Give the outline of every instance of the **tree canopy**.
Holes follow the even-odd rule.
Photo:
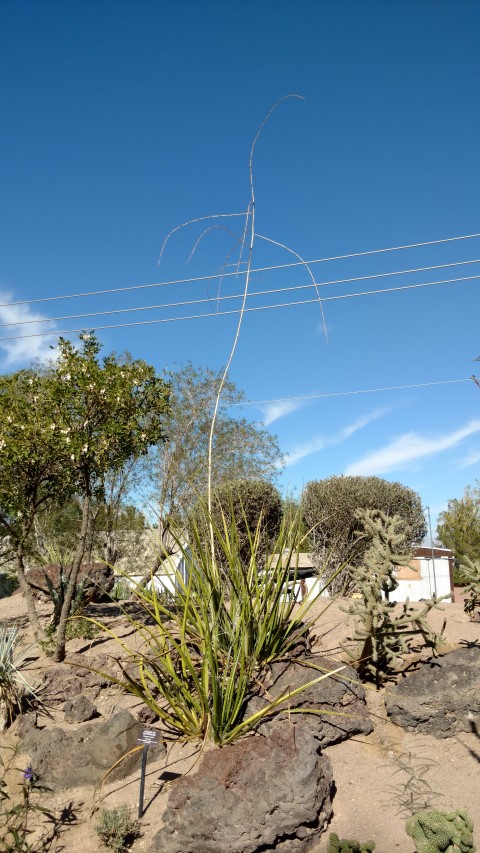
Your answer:
[[[457,566],[461,565],[465,558],[473,562],[480,560],[480,488],[477,480],[477,486],[467,486],[461,499],[449,499],[447,509],[438,516],[437,537],[444,546],[452,550]]]
[[[426,534],[426,524],[420,498],[413,490],[397,482],[391,482],[375,477],[349,476],[334,476],[327,479],[307,483],[302,496],[302,507],[306,525],[312,529],[313,551],[317,567],[321,572],[324,561],[328,559],[327,575],[331,574],[348,559],[356,565],[361,561],[367,544],[366,540],[358,542],[358,533],[362,532],[360,523],[356,514],[357,510],[379,510],[389,517],[397,515],[401,518],[401,531],[404,538],[402,546],[407,548],[420,543]],[[336,590],[343,588],[347,575],[341,572],[332,586]],[[352,554],[354,544],[356,553]]]
[[[217,558],[220,565],[227,569],[224,549],[221,544],[224,538],[234,542],[241,562],[247,566],[252,552],[252,539],[258,534],[259,538],[257,552],[261,555],[277,538],[281,527],[283,515],[283,504],[280,494],[274,485],[265,481],[257,480],[238,479],[220,482],[213,490],[211,520],[213,524]],[[209,519],[206,507],[206,499],[198,502],[189,518],[189,534],[204,541],[205,547],[209,549]]]
[[[106,476],[121,472],[128,461],[146,454],[149,447],[165,439],[165,417],[168,410],[169,387],[164,380],[156,376],[154,368],[142,360],[133,360],[130,355],[100,357],[101,344],[93,334],[83,334],[79,347],[60,337],[57,358],[44,367],[22,371],[0,379],[0,524],[8,535],[16,551],[19,579],[29,605],[29,614],[38,633],[39,626],[25,573],[24,557],[34,522],[43,511],[78,497],[82,507],[80,527],[57,635],[57,659],[63,659],[65,626],[91,522],[92,502],[104,499]]]
[[[167,425],[169,441],[157,449],[154,470],[154,500],[158,504],[160,517],[184,518],[200,496],[205,494],[207,481],[208,438],[218,388],[223,372],[203,367],[196,367],[189,362],[169,372],[167,376],[171,384],[170,413]],[[223,390],[214,431],[212,483],[214,487],[223,481],[238,479],[275,481],[282,458],[276,436],[254,423],[231,413],[230,408],[244,402],[246,396],[228,379]]]

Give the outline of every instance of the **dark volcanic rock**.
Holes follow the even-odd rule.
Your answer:
[[[329,760],[320,754],[319,742],[308,731],[285,724],[267,737],[248,737],[228,746],[213,749],[204,756],[195,775],[182,777],[172,782],[163,828],[154,838],[150,853],[250,853],[273,851],[280,853],[303,853],[316,841],[331,813],[332,772]]]
[[[84,693],[91,699],[96,699],[103,688],[107,687],[110,683],[106,678],[86,668],[86,664],[98,670],[107,670],[107,659],[105,655],[92,658],[79,654],[75,654],[70,656],[66,662],[59,666],[53,666],[46,671],[36,691],[44,703],[48,705],[62,704],[71,699]]]
[[[480,646],[457,649],[427,663],[422,664],[420,669],[389,690],[386,700],[387,713],[393,722],[406,729],[429,733],[439,737],[448,737],[463,731],[470,731],[473,724],[480,724]]]
[[[73,733],[59,727],[52,729],[40,729],[35,727],[33,716],[29,725],[25,719],[18,733],[22,741],[24,751],[29,754],[32,766],[46,785],[56,790],[85,785],[97,785],[105,774],[120,757],[137,745],[139,725],[128,711],[122,710],[105,722],[90,722],[78,727]],[[139,768],[141,752],[138,751],[121,762],[109,778],[123,778]],[[158,746],[150,747],[157,755],[165,752],[165,746],[161,742]]]
[[[290,716],[291,723],[299,728],[307,728],[323,747],[339,742],[355,734],[368,734],[374,729],[366,710],[364,689],[358,682],[358,675],[352,667],[346,666],[340,673],[326,678],[313,685],[280,706],[285,712],[259,723],[258,730],[264,734],[273,731],[277,726],[282,725],[289,708],[301,708],[325,711],[325,714],[297,713]],[[339,662],[313,655],[301,663],[295,660],[273,663],[270,667],[261,693],[251,698],[247,704],[244,715],[245,719],[265,707],[272,701],[312,681],[323,674],[320,670],[305,665],[310,663],[329,672],[339,667]],[[347,716],[337,716],[328,712],[335,712]]]
[[[65,721],[71,723],[77,723],[89,721],[98,715],[97,709],[87,696],[82,694],[77,698],[71,699],[66,702],[64,706],[65,717]]]
[[[93,562],[81,565],[79,573],[77,583],[83,583],[84,599],[88,602],[99,602],[103,596],[112,590],[115,582],[113,569],[105,563]],[[48,564],[50,565],[33,567],[27,574],[28,581],[32,588],[34,596],[50,600],[48,589],[47,578],[51,581],[54,587],[58,589],[61,566],[57,564]]]

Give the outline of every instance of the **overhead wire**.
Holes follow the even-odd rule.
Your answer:
[[[326,281],[313,284],[295,285],[250,292],[250,297],[295,291],[355,282],[372,280],[460,266],[480,263],[480,259],[473,259],[445,264],[399,270],[395,271]],[[0,328],[12,326],[22,326],[43,323],[59,322],[65,320],[80,319],[162,309],[209,303],[211,302],[210,297],[192,300],[188,300],[144,306],[138,306],[59,316],[4,322],[0,324]],[[467,280],[467,278],[456,278],[411,286],[423,286]],[[215,302],[240,298],[241,294],[229,294],[215,297]],[[378,289],[367,293],[381,293],[386,291]],[[323,301],[329,297],[322,297]]]
[[[327,297],[322,297],[323,302],[396,292],[462,282],[480,279],[480,275],[469,276],[423,283],[414,284],[354,293],[343,294]],[[116,324],[95,325],[95,330],[103,330],[169,323],[195,319],[212,318],[238,314],[243,309],[232,309],[211,313],[197,314]],[[0,336],[0,341],[26,338],[52,336],[77,333],[84,331],[83,327],[73,329],[53,329],[48,331],[9,336]],[[262,306],[252,306],[243,308],[245,313],[264,311],[317,303],[319,299],[315,298]],[[192,304],[192,302],[174,303],[170,306],[166,305],[161,307],[177,307],[181,305]],[[241,298],[243,294],[221,297],[227,299]],[[302,289],[312,288],[314,285],[302,285]],[[42,322],[53,322],[49,317]],[[250,296],[257,295],[251,292]]]
[[[288,402],[305,401],[317,399],[373,393],[422,388],[449,384],[464,383],[473,381],[474,377],[458,379],[439,380],[421,383],[408,384],[393,386],[336,392],[285,397],[268,399],[246,401],[230,404],[234,406],[261,405]]]
[[[0,308],[22,305],[27,305],[60,300],[80,298],[146,289],[166,286],[204,281],[210,281],[214,279],[230,277],[237,277],[243,273],[236,271],[219,273],[180,279],[176,279],[153,283],[134,285],[68,294],[60,294],[53,296],[39,297],[0,304]],[[250,274],[286,269],[296,267],[369,256],[373,255],[443,244],[472,239],[480,237],[480,232],[435,240],[420,242],[338,255],[309,260],[253,268]]]

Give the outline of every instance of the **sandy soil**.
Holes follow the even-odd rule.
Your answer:
[[[432,802],[443,809],[466,808],[474,819],[476,844],[480,847],[480,741],[473,733],[440,740],[424,735],[409,733],[388,721],[384,708],[383,691],[368,689],[367,702],[375,727],[371,735],[354,738],[325,750],[332,762],[336,789],[333,818],[328,829],[314,849],[314,853],[326,853],[329,831],[334,831],[341,837],[375,840],[377,853],[413,853],[413,847],[404,831],[405,816],[401,812],[409,793],[405,786],[409,767],[418,775],[424,765],[429,765],[424,777],[435,793]],[[102,849],[94,828],[98,818],[96,810],[126,803],[137,812],[140,771],[125,780],[104,785],[100,792],[88,788],[77,788],[57,794],[43,796],[42,804],[56,812],[69,808],[72,817],[49,848],[56,853],[95,853]],[[141,823],[142,835],[133,847],[133,851],[147,851],[153,836],[161,826],[168,795],[169,781],[174,775],[194,770],[201,753],[193,744],[176,744],[169,745],[167,761],[148,762],[145,795],[145,813]],[[336,601],[325,612],[323,603],[316,605],[316,632],[315,649],[341,661],[344,656],[338,645],[350,632]],[[430,621],[439,629],[445,619],[446,651],[467,642],[480,642],[480,625],[469,622],[459,601],[431,614]],[[25,639],[29,638],[29,627],[23,600],[19,594],[0,601],[0,621],[15,620],[21,626]],[[135,699],[109,687],[97,704],[103,715],[108,716],[121,706],[135,713],[141,706]],[[72,640],[68,646],[68,653],[81,652],[86,656],[100,652],[115,654],[117,650],[111,640],[101,638],[91,642]],[[40,653],[29,664],[28,679],[34,684],[53,661]],[[0,754],[6,755],[5,748],[15,742],[15,726],[0,740]],[[64,725],[63,711],[53,711],[52,720],[45,720],[46,725]],[[26,766],[28,755],[18,759],[18,766]],[[406,770],[399,771],[399,761],[404,763]],[[44,607],[43,616],[48,617],[48,608]]]

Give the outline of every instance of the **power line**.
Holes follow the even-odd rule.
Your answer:
[[[450,384],[471,382],[475,377],[471,377],[464,379],[458,379],[440,380],[423,383],[419,383],[368,389],[354,390],[339,392],[316,394],[269,399],[250,401],[246,401],[239,403],[233,403],[232,406],[257,405],[296,401],[356,395],[389,391],[393,391],[411,389]]]
[[[56,322],[65,320],[89,318],[109,315],[155,310],[216,302],[241,298],[244,294],[231,294],[221,296],[152,305],[106,310],[102,311],[33,319],[12,321],[0,324],[0,328],[12,326],[16,327],[35,324]],[[296,291],[334,285],[396,276],[420,272],[480,263],[480,259],[476,259],[446,264],[401,270],[392,272],[319,282],[313,284],[295,285],[258,291],[250,291],[249,297],[259,296]],[[419,287],[467,280],[478,276],[441,280],[434,282],[422,283],[404,287]],[[367,292],[368,294],[375,293],[389,292],[390,289],[379,289]],[[337,298],[342,297],[322,297],[322,301]],[[349,294],[346,296],[365,295],[367,294]]]
[[[480,275],[462,277],[432,282],[408,285],[349,294],[344,294],[322,298],[322,302],[353,298],[430,287],[440,285],[479,279]],[[227,310],[200,314],[131,322],[118,324],[95,325],[95,331],[166,323],[239,314],[241,309]],[[0,341],[78,333],[85,330],[81,328],[76,328],[9,336],[1,336]],[[272,305],[243,308],[244,312],[255,312],[285,308],[309,304],[318,303],[318,299],[301,300]],[[225,297],[231,299],[242,298],[242,294]],[[312,288],[314,285],[303,285],[303,289]],[[192,304],[190,303],[177,303],[181,304]],[[161,307],[169,307],[165,305]]]
[[[160,287],[178,284],[190,283],[237,276],[243,274],[237,270],[233,272],[226,272],[188,278],[171,280],[155,283],[136,285],[69,294],[63,294],[5,303],[0,303],[0,308],[5,307],[39,303],[60,300],[79,298]],[[359,252],[351,253],[305,261],[293,262],[250,269],[250,274],[271,271],[348,259],[442,244],[471,239],[480,237],[480,233],[475,233],[431,241],[427,241]]]

